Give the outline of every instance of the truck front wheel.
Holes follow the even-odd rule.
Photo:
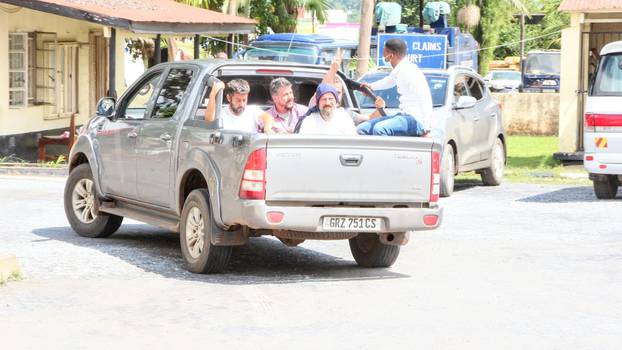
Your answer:
[[[191,192],[186,199],[183,208],[181,217],[180,238],[181,251],[187,268],[190,272],[197,273],[218,273],[225,269],[228,264],[232,250],[231,246],[216,246],[211,243],[211,238],[220,228],[214,223],[209,202],[209,194],[207,190],[203,189],[196,189]]]
[[[123,217],[104,213],[98,211],[99,203],[91,170],[88,163],[84,163],[72,170],[67,180],[64,193],[64,207],[66,216],[73,230],[83,237],[97,238],[106,237],[117,231],[123,221]]]
[[[366,267],[390,267],[396,261],[400,251],[400,246],[383,244],[380,240],[378,235],[374,233],[360,233],[359,235],[349,240],[350,249],[355,260],[359,266]]]
[[[617,176],[613,175],[608,175],[603,179],[593,179],[593,185],[596,197],[599,199],[612,199],[616,197],[619,184]]]

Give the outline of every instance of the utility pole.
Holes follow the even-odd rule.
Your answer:
[[[361,9],[361,16],[359,34],[358,59],[357,70],[357,77],[361,76],[367,72],[369,66],[370,54],[370,47],[372,23],[374,14],[373,12],[374,8],[374,0],[362,0]]]
[[[227,43],[227,54],[229,58],[232,58],[235,49],[234,46],[233,42],[235,41],[236,37],[233,33],[228,36],[228,41],[232,43]],[[228,9],[228,14],[233,16],[237,16],[238,7],[237,2],[237,0],[229,0]]]
[[[419,0],[419,28],[423,28],[424,23],[423,18],[423,12],[424,2],[423,0]]]
[[[525,24],[525,13],[521,11],[520,18],[520,61],[519,61],[521,69],[522,71],[522,63],[524,55],[525,43],[524,44]]]

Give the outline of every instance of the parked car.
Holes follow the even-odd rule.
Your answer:
[[[491,92],[518,92],[521,86],[521,72],[517,71],[509,70],[493,70],[488,73],[484,78],[484,80]]]
[[[352,40],[336,39],[326,35],[318,34],[279,33],[262,35],[250,43],[251,47],[239,53],[236,57],[245,60],[268,60],[280,62],[296,62],[306,64],[311,64],[330,65],[338,49],[342,49],[342,65],[341,70],[347,73],[349,70],[349,63],[356,54],[358,47],[358,43]]]
[[[600,60],[591,89],[586,99],[584,121],[584,166],[589,173],[597,199],[611,199],[616,197],[619,185],[622,180],[622,40],[604,45],[600,53]]]
[[[506,161],[506,140],[503,127],[501,110],[499,104],[495,102],[480,76],[470,68],[454,66],[446,70],[423,70],[431,91],[434,105],[431,137],[444,146],[441,167],[441,196],[446,197],[452,194],[454,186],[454,176],[459,172],[475,171],[480,174],[484,185],[496,186],[502,182]],[[395,88],[375,92],[384,99],[387,105],[387,114],[397,113],[399,106],[399,96]],[[360,81],[369,83],[380,79],[389,74],[389,70],[375,70],[361,77]],[[372,99],[356,92],[363,113],[369,113],[374,105]]]
[[[69,156],[69,175],[65,189],[64,206],[69,223],[78,234],[88,237],[104,237],[115,233],[125,216],[179,233],[182,255],[188,269],[195,273],[218,272],[227,266],[232,246],[245,244],[251,236],[274,235],[288,245],[297,245],[308,239],[323,240],[348,239],[355,262],[364,267],[388,267],[397,259],[401,245],[406,244],[409,231],[433,230],[440,224],[442,211],[438,204],[441,145],[430,139],[405,137],[280,135],[255,134],[223,128],[220,118],[208,124],[204,119],[206,98],[214,82],[243,78],[248,80],[251,87],[249,102],[268,109],[270,103],[269,84],[273,77],[286,77],[297,87],[296,96],[299,101],[308,101],[329,67],[268,62],[220,61],[187,61],[157,65],[150,69],[117,100],[106,98],[97,103],[98,114],[90,119],[83,128]],[[357,102],[348,90],[343,107],[357,110]],[[215,110],[220,111],[222,92]]]
[[[542,51],[532,51],[528,52],[527,56],[522,65],[522,81],[521,92],[559,92],[560,86],[560,60],[561,58],[559,50],[546,50]]]

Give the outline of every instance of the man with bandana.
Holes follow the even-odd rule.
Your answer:
[[[296,128],[298,134],[329,135],[357,135],[356,128],[352,119],[348,113],[342,108],[338,108],[339,104],[339,94],[333,85],[324,83],[318,85],[315,95],[316,101],[316,106],[309,110],[306,116],[300,120]]]

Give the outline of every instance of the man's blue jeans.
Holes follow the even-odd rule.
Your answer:
[[[399,113],[394,115],[377,118],[361,123],[357,128],[358,133],[361,135],[373,135],[396,136],[420,136],[424,134],[424,132],[422,124],[412,116],[405,114]]]

